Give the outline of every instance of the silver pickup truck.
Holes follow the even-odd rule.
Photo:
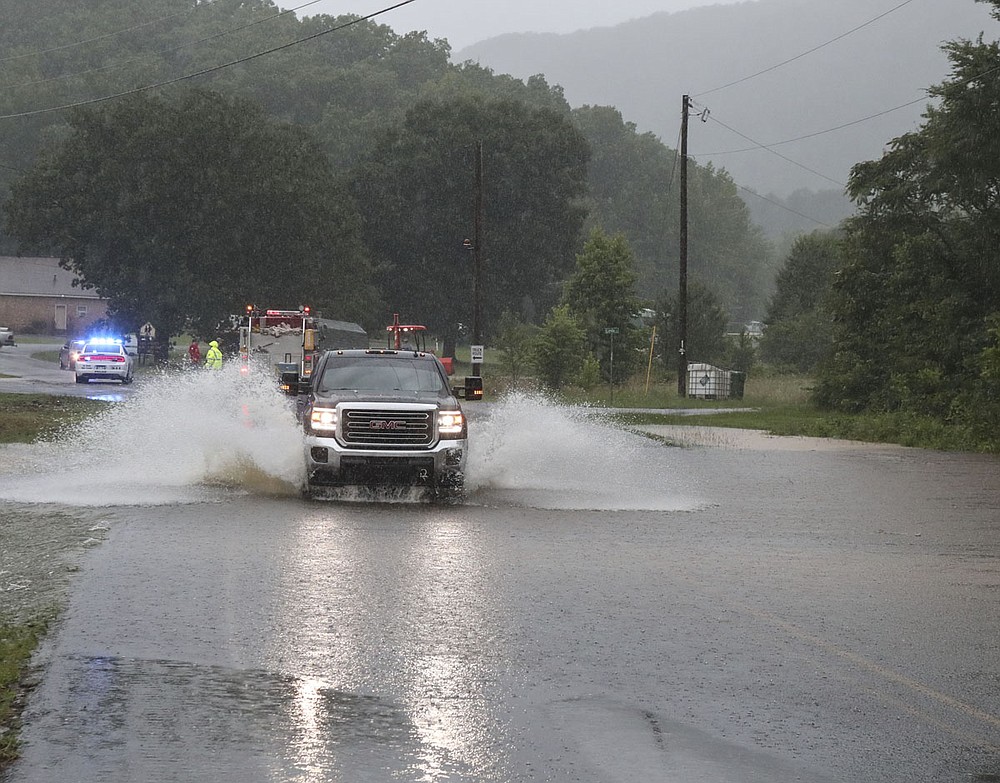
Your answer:
[[[319,357],[311,377],[303,415],[308,495],[320,495],[324,486],[409,486],[426,488],[436,500],[453,501],[462,498],[467,454],[467,423],[462,408],[449,387],[447,375],[440,361],[432,354],[418,351],[357,349],[328,351]]]

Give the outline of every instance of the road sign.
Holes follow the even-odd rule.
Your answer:
[[[619,329],[614,327],[609,327],[604,329],[604,333],[607,334],[612,335],[617,334],[619,333]]]
[[[471,363],[483,363],[484,345],[470,345],[471,355]]]

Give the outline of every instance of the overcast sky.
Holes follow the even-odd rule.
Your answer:
[[[415,0],[407,5],[379,16],[376,20],[400,33],[415,30],[426,30],[430,38],[446,38],[457,51],[474,43],[500,34],[514,32],[567,32],[601,26],[609,26],[662,11],[675,12],[698,6],[731,4],[740,0]],[[322,14],[337,15],[351,13],[365,16],[396,4],[400,0],[320,0],[296,11],[299,16]],[[309,0],[276,0],[282,9],[297,8]]]

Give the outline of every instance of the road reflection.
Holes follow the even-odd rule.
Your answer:
[[[420,587],[416,609],[427,621],[422,625],[423,637],[414,653],[415,669],[408,694],[414,722],[421,739],[424,780],[435,781],[447,774],[450,764],[457,762],[479,770],[495,769],[498,761],[490,750],[489,735],[495,721],[489,710],[487,689],[496,682],[496,672],[485,671],[482,662],[493,658],[481,645],[490,636],[489,623],[484,615],[485,604],[482,553],[474,545],[467,526],[449,518],[441,518],[426,526],[414,559],[414,583]]]
[[[489,648],[492,631],[483,584],[484,555],[464,527],[440,509],[423,506],[399,508],[399,519],[378,522],[416,528],[412,537],[385,536],[384,548],[374,555],[370,550],[372,530],[359,530],[350,504],[325,505],[297,527],[296,537],[282,554],[282,593],[287,604],[280,613],[287,627],[273,638],[285,640],[281,649],[270,650],[268,655],[296,669],[296,692],[292,705],[295,767],[309,781],[329,780],[331,771],[348,776],[362,744],[367,748],[369,770],[374,753],[384,769],[404,772],[408,780],[487,779],[502,761],[496,751],[499,728],[490,704],[497,677],[491,662],[497,657]],[[331,712],[333,694],[377,701],[386,713],[376,722],[368,709],[364,724],[348,726],[343,708]]]

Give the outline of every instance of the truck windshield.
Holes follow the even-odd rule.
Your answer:
[[[320,393],[341,390],[386,392],[402,392],[433,393],[446,397],[448,389],[434,361],[382,356],[363,357],[329,357],[319,387]]]

